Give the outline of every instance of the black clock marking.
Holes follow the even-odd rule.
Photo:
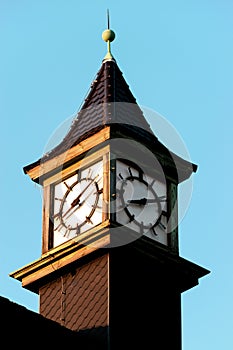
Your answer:
[[[130,167],[128,167],[129,175],[130,173],[131,178],[133,178],[133,175]]]
[[[158,226],[162,228],[164,231],[166,228],[166,226],[160,222],[159,222]]]
[[[130,214],[128,211],[129,221],[130,222],[131,222],[135,219],[135,215],[134,214]]]
[[[89,223],[93,224],[92,220],[91,222],[91,216],[93,215],[88,215],[90,216],[86,216],[86,222]]]
[[[157,235],[157,234],[155,230],[155,228],[152,224],[151,222],[150,224],[150,229],[156,237]]]
[[[65,231],[63,235],[64,237],[68,237],[70,233],[71,229],[71,227],[69,224]]]
[[[72,187],[70,187],[64,180],[64,184],[70,192],[71,190],[72,192]]]
[[[72,232],[72,235],[80,233],[81,227],[88,223],[93,224],[91,219],[98,205],[99,200],[100,196],[103,192],[103,188],[99,188],[99,178],[97,181],[98,175],[95,177],[84,177],[75,181],[70,185],[67,184],[65,180],[63,183],[67,189],[63,197],[64,198],[54,198],[60,202],[58,212],[53,215],[54,221],[54,231],[59,231],[63,230],[63,236],[68,238]],[[78,222],[74,219],[78,218],[78,211],[87,201],[91,195],[94,203],[86,207],[90,207],[88,215]],[[77,195],[71,202],[68,199],[71,193],[75,193],[77,187]],[[84,188],[81,190],[83,184],[85,184]],[[92,175],[90,171],[87,173]]]
[[[159,218],[157,227],[161,228],[164,232],[165,231],[167,227],[163,224],[161,220],[162,220],[162,216],[168,217],[167,216],[167,212],[163,210],[162,210],[161,214]],[[156,228],[155,226],[151,226],[150,228],[155,236],[159,235],[156,232],[155,228]]]
[[[129,219],[129,223],[134,222],[138,226],[141,233],[145,231],[151,230],[155,236],[157,234],[155,228],[159,227],[166,231],[165,225],[161,222],[162,216],[166,213],[163,209],[162,203],[167,202],[166,195],[158,196],[153,187],[156,181],[154,178],[149,184],[143,177],[143,172],[139,170],[137,175],[133,175],[132,170],[129,166],[128,168],[129,174],[130,175],[124,178],[120,172],[119,177],[121,180],[121,185],[117,192],[117,194],[120,200],[121,206],[125,212]],[[143,196],[140,198],[125,199],[125,191],[127,184],[132,182],[136,183],[137,181],[144,186],[147,194],[150,193],[149,198]],[[154,212],[155,214],[153,222],[147,223],[143,221],[138,221],[137,217],[134,212],[135,212],[136,208],[140,208],[143,210],[145,206],[150,206],[150,208],[154,208]]]
[[[126,179],[124,179],[121,173],[119,173],[119,177],[121,180],[124,185],[126,183]]]

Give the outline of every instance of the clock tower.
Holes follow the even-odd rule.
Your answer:
[[[76,332],[85,333],[101,342],[101,349],[131,348],[135,344],[146,349],[156,348],[181,350],[181,293],[197,285],[200,278],[209,273],[206,269],[179,256],[178,228],[177,191],[179,184],[188,179],[197,169],[196,165],[176,155],[160,142],[152,130],[129,88],[112,54],[110,45],[116,35],[109,28],[101,36],[108,46],[107,53],[89,91],[88,95],[63,140],[54,148],[37,161],[24,167],[24,172],[35,182],[41,184],[43,191],[43,211],[42,254],[37,260],[11,273],[10,276],[22,282],[22,286],[39,295],[40,314]]]

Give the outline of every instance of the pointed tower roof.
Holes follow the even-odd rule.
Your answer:
[[[67,150],[107,125],[118,124],[125,124],[137,126],[151,133],[152,131],[142,112],[128,86],[117,64],[114,59],[103,60],[102,65],[91,85],[90,91],[77,115],[74,120],[68,132],[60,144],[51,151],[48,155],[49,157],[53,157]]]
[[[103,61],[101,67],[98,72],[90,87],[90,90],[80,110],[74,119],[68,132],[60,144],[50,151],[46,156],[50,158],[61,154],[106,126],[114,124],[124,124],[138,127],[152,134],[153,133],[128,85],[114,58],[109,56],[107,52],[106,58]]]
[[[35,167],[62,154],[78,144],[106,127],[110,127],[112,133],[122,131],[130,137],[136,137],[138,141],[147,142],[150,146],[154,145],[158,152],[162,152],[164,154],[168,154],[168,158],[174,157],[183,163],[184,167],[188,167],[189,176],[192,171],[196,171],[196,166],[186,161],[169,151],[157,138],[150,127],[141,109],[131,91],[111,52],[110,43],[115,39],[115,33],[109,28],[102,33],[103,40],[107,42],[107,53],[102,62],[102,64],[95,78],[91,84],[90,89],[79,111],[73,121],[69,130],[61,142],[37,161],[24,167],[24,172],[26,173]],[[188,177],[185,174],[184,178]]]

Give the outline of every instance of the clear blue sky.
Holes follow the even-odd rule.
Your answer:
[[[183,350],[233,349],[232,329],[233,325],[233,252],[233,230],[231,221],[233,216],[232,184],[233,174],[232,154],[233,108],[233,2],[229,0],[161,0],[127,1],[23,0],[0,0],[0,40],[1,50],[0,59],[1,165],[1,198],[0,295],[37,312],[38,308],[38,296],[22,288],[21,283],[9,277],[9,273],[40,257],[41,251],[41,222],[42,202],[41,191],[21,169],[41,157],[47,144],[55,130],[66,120],[77,112],[101,63],[106,51],[106,45],[101,38],[102,31],[106,28],[106,9],[110,8],[111,26],[117,34],[111,49],[115,58],[139,104],[156,111],[170,122],[183,139],[192,161],[198,165],[198,171],[193,177],[193,191],[189,207],[180,225],[180,255],[212,271],[200,280],[200,285],[182,294],[183,340]],[[156,135],[156,123],[151,124]]]

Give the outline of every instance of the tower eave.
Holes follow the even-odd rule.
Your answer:
[[[117,238],[112,235],[112,231],[116,234],[116,230],[111,231],[110,222],[105,222],[97,229],[91,230],[82,235],[78,240],[74,239],[59,247],[58,246],[31,263],[9,274],[9,276],[22,282],[23,287],[33,292],[38,293],[41,286],[52,278],[53,279],[60,275],[60,271],[68,266],[70,271],[71,264],[75,264],[82,259],[90,257],[94,254],[103,254],[108,253],[122,260],[133,259],[142,263],[144,261],[152,266],[156,274],[161,274],[166,281],[177,286],[177,290],[181,293],[199,284],[199,279],[210,273],[210,271],[173,253],[166,247],[159,243],[152,240],[145,236],[140,237],[127,244],[120,245],[114,248],[112,245],[116,240],[123,239],[125,242],[125,235],[135,234],[131,230],[119,227]]]

